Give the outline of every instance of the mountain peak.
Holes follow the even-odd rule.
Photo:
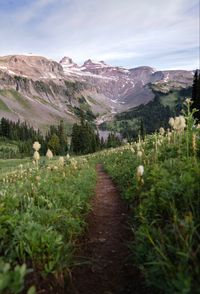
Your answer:
[[[89,59],[85,61],[83,65],[83,67],[88,68],[98,68],[109,67],[109,65],[108,65],[103,61],[97,61]]]
[[[73,62],[72,58],[68,57],[67,58],[66,56],[62,58],[60,62],[61,65],[65,67],[78,67],[78,65],[77,64]]]

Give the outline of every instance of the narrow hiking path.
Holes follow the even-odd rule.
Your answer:
[[[72,294],[111,294],[134,293],[138,294],[147,293],[141,283],[141,279],[137,270],[133,268],[129,261],[130,254],[126,242],[132,238],[132,232],[129,230],[127,222],[127,210],[124,204],[121,200],[118,192],[111,179],[104,171],[102,165],[97,165],[97,171],[98,179],[96,189],[96,194],[92,202],[92,211],[88,218],[88,230],[81,244],[81,248],[79,253],[81,261],[86,263],[77,267],[72,273]]]

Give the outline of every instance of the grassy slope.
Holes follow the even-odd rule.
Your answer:
[[[8,106],[4,103],[4,100],[3,102],[1,98],[0,100],[0,110],[6,112],[10,112],[10,110]]]
[[[0,90],[0,95],[2,95],[2,96],[10,98],[17,101],[23,108],[30,109],[30,104],[28,100],[21,94],[15,90],[13,89],[6,89],[4,90]]]

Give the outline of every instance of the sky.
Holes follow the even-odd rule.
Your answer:
[[[32,54],[44,56],[58,61],[65,56],[71,57],[76,63],[81,64],[87,59],[102,60],[109,64],[132,68],[145,65],[160,69],[195,69],[199,67],[199,30],[200,0],[78,0],[0,0],[0,55],[32,53]]]

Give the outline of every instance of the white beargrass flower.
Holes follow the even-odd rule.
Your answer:
[[[191,98],[186,98],[184,102],[184,104],[188,105],[186,104],[192,104],[192,102]]]
[[[186,126],[186,122],[184,116],[183,116],[179,115],[181,116],[175,117],[174,124],[173,128],[178,131],[182,131],[184,130]]]
[[[62,156],[60,156],[58,162],[60,167],[63,167],[64,165],[64,157]]]
[[[46,155],[46,156],[48,159],[52,159],[53,158],[53,154],[51,150],[49,149],[48,148]]]
[[[71,159],[70,158],[70,155],[68,153],[66,156],[67,160]]]
[[[180,119],[181,125],[183,129],[186,128],[186,120],[184,116],[180,116]]]
[[[40,158],[40,155],[38,151],[35,151],[33,155],[33,158],[35,162],[38,162]]]
[[[174,123],[175,121],[173,117],[172,116],[169,120],[169,125],[172,127],[174,127]]]
[[[35,141],[33,145],[33,149],[36,151],[40,151],[39,150],[41,147],[40,143],[37,141]]]
[[[136,172],[137,178],[141,178],[143,176],[144,172],[144,167],[145,166],[141,165],[137,167],[137,171]]]
[[[142,157],[143,154],[142,151],[139,150],[137,153],[138,158],[139,157]]]
[[[77,161],[76,160],[72,158],[71,163],[72,168],[76,170],[77,168]]]
[[[38,180],[38,183],[41,179],[41,177],[40,176],[36,176],[35,178],[37,182]]]
[[[162,135],[163,136],[165,132],[165,130],[162,126],[159,130],[160,135]]]

